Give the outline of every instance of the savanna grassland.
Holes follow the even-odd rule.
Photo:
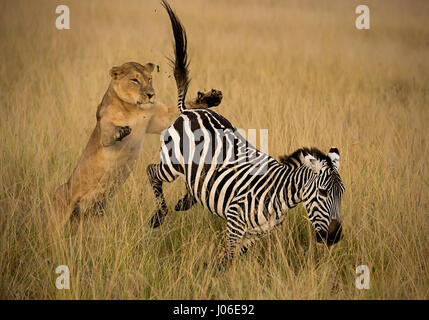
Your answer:
[[[424,1],[366,1],[371,11],[371,30],[356,30],[355,23],[357,1],[170,1],[187,29],[191,62],[191,96],[198,90],[216,88],[224,92],[224,100],[217,110],[240,129],[268,129],[269,153],[277,157],[303,146],[315,146],[327,152],[332,145],[341,151],[341,173],[346,189],[342,204],[344,240],[329,248],[315,243],[313,231],[301,206],[290,212],[284,223],[224,272],[216,272],[210,267],[223,251],[225,223],[195,205],[189,212],[174,213],[174,204],[185,192],[183,181],[178,180],[165,188],[170,214],[161,228],[152,231],[147,225],[156,205],[146,174],[146,165],[159,160],[159,136],[148,134],[143,153],[132,175],[111,202],[104,217],[78,220],[62,237],[47,242],[45,211],[56,188],[68,179],[95,125],[96,108],[109,84],[109,68],[128,61],[155,62],[161,70],[153,76],[158,99],[170,105],[176,104],[176,87],[166,56],[172,56],[172,34],[169,20],[158,1],[65,1],[60,2],[70,6],[71,30],[58,31],[55,27],[57,1],[1,1],[0,9],[0,299],[392,299],[429,299],[429,164],[428,126],[429,111],[429,3]],[[55,267],[67,264],[71,273],[71,290],[57,290]],[[357,265],[367,265],[370,270],[370,290],[358,290],[355,286]]]

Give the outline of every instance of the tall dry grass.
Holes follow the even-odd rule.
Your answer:
[[[95,110],[109,84],[108,68],[127,61],[156,62],[162,71],[153,78],[159,99],[171,105],[176,101],[175,84],[165,57],[172,54],[172,39],[169,21],[158,1],[64,1],[71,11],[71,30],[59,31],[55,29],[55,1],[5,1],[0,3],[0,138],[0,299],[91,299],[95,298],[182,299],[238,298],[265,299],[402,299],[429,298],[428,249],[429,178],[427,128],[429,121],[429,3],[422,1],[366,1],[371,10],[371,30],[359,31],[354,27],[356,1],[171,1],[188,30],[192,74],[191,93],[213,87],[224,91],[224,100],[217,110],[239,128],[268,128],[270,155],[279,156],[302,146],[316,146],[325,151],[336,145],[341,153],[341,174],[347,188],[342,205],[344,239],[330,249],[315,245],[311,228],[301,207],[290,212],[285,222],[223,274],[202,267],[204,262],[212,262],[222,250],[224,222],[196,206],[188,212],[175,213],[172,207],[185,190],[181,180],[165,187],[171,213],[160,230],[152,230],[146,225],[156,205],[145,172],[146,165],[159,159],[159,136],[148,136],[143,154],[133,174],[112,201],[104,218],[90,218],[74,222],[74,229],[52,243],[46,241],[44,211],[55,188],[68,178],[95,125]],[[358,290],[355,286],[355,268],[362,263],[370,267],[370,290]],[[71,290],[56,290],[57,265],[68,265],[71,271]]]

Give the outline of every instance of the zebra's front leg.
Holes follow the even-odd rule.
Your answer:
[[[241,246],[240,251],[240,255],[247,253],[248,249],[252,247],[256,242],[262,238],[262,234],[254,234],[252,235],[246,234]]]
[[[150,220],[149,224],[152,228],[156,228],[160,226],[163,222],[168,211],[165,199],[162,188],[163,181],[169,181],[162,178],[160,171],[162,169],[160,164],[150,164],[147,168],[147,172],[149,180],[154,192],[158,207],[158,208],[153,215]]]

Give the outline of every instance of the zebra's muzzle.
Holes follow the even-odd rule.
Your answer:
[[[332,245],[338,242],[343,237],[342,234],[342,227],[341,223],[337,220],[336,219],[332,219],[329,225],[328,230],[327,232],[322,232],[320,231],[316,232],[316,238],[317,242],[324,242],[328,245]]]

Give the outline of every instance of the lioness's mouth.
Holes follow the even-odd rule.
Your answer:
[[[143,101],[137,101],[136,103],[137,105],[150,104],[154,104],[154,100],[149,100],[143,103]]]
[[[144,109],[152,108],[154,104],[154,102],[152,101],[148,101],[146,102],[138,102],[136,105],[137,108],[145,110]]]

